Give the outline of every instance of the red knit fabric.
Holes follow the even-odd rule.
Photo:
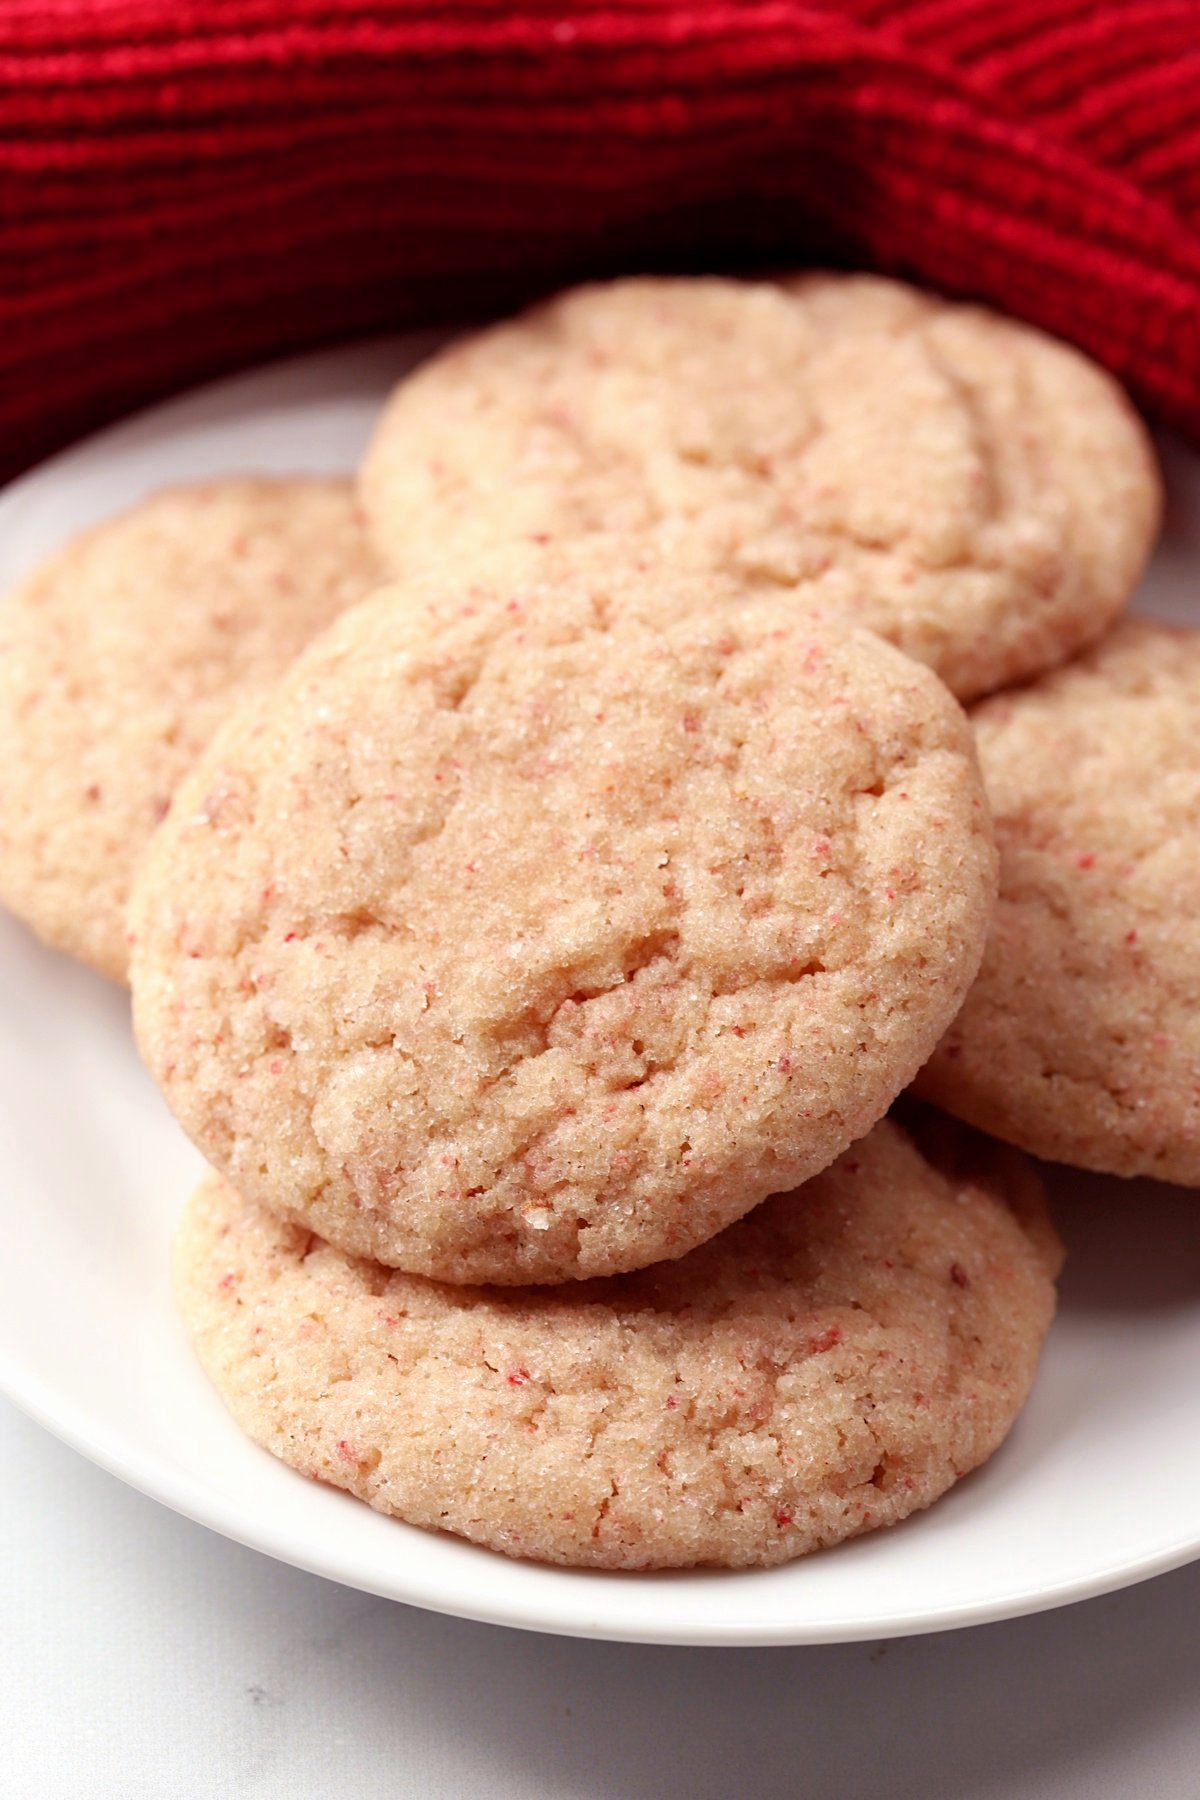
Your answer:
[[[1200,0],[707,0],[505,5],[477,0],[0,0],[0,469],[8,474],[99,419],[208,374],[295,347],[386,326],[477,316],[584,273],[643,266],[694,268],[835,259],[887,268],[954,292],[978,296],[1074,339],[1127,380],[1151,413],[1200,436]]]

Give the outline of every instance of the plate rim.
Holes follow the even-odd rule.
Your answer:
[[[403,1584],[383,1582],[315,1556],[299,1545],[261,1534],[233,1503],[207,1493],[191,1478],[170,1479],[135,1452],[121,1451],[89,1430],[74,1408],[28,1371],[22,1376],[0,1352],[0,1392],[25,1415],[86,1460],[166,1509],[228,1540],[307,1573],[383,1599],[478,1623],[584,1640],[694,1648],[776,1648],[873,1641],[935,1634],[1031,1616],[1116,1592],[1200,1560],[1200,1541],[1177,1541],[1149,1557],[1141,1557],[1056,1585],[1044,1584],[992,1601],[965,1602],[930,1615],[903,1613],[811,1627],[714,1620],[703,1628],[619,1628],[600,1622],[568,1622],[550,1617],[523,1616],[511,1606],[451,1604]],[[261,1457],[271,1453],[254,1445]]]

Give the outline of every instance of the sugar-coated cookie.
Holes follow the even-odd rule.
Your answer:
[[[293,1216],[346,1250],[442,1280],[520,1283],[607,1274],[685,1253],[767,1196],[809,1178],[872,1126],[926,1058],[959,1007],[982,953],[993,898],[994,846],[966,718],[934,676],[870,634],[831,629],[778,602],[701,608],[683,577],[674,624],[669,574],[656,566],[642,615],[591,577],[530,588],[527,552],[506,552],[468,578],[447,567],[422,588],[386,590],[344,616],[264,698],[231,720],[185,785],[145,860],[131,910],[135,1022],[143,1052],[177,1116],[211,1161],[247,1197]]]
[[[874,277],[809,274],[782,282],[634,278],[580,288],[444,350],[396,389],[361,469],[361,497],[379,545],[397,570],[513,538],[561,540],[610,533],[613,557],[627,556],[643,536],[659,537],[672,559],[783,590],[810,591],[932,666],[961,698],[971,698],[1054,665],[1100,634],[1132,590],[1158,527],[1160,482],[1145,432],[1116,383],[1079,353],[1025,325]]]
[[[685,1259],[609,1280],[530,1290],[451,1288],[350,1258],[209,1177],[189,1205],[176,1243],[176,1291],[200,1360],[241,1428],[286,1463],[416,1525],[453,1532],[512,1556],[601,1568],[770,1565],[900,1519],[929,1503],[998,1447],[1026,1397],[1053,1309],[1059,1251],[1031,1165],[997,1145],[966,1174],[925,1154],[887,1121],[798,1193],[776,1197]]]
[[[1115,1174],[1144,1175],[1200,1186],[1200,633],[1131,618],[1076,662],[1022,689],[990,699],[973,716],[1001,854],[1001,897],[980,977],[919,1083],[921,1091],[960,1116],[1045,1157]]]
[[[238,699],[277,674],[314,633],[375,584],[379,568],[358,521],[351,486],[341,479],[228,478],[164,491],[78,537],[0,600],[0,898],[48,941],[120,980],[126,973],[125,906],[132,867],[166,810],[176,783]]]

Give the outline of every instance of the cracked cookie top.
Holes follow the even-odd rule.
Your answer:
[[[208,1178],[187,1209],[176,1245],[176,1282],[185,1321],[205,1368],[242,1429],[288,1464],[421,1527],[451,1531],[515,1557],[602,1568],[772,1564],[897,1520],[926,1505],[997,1448],[1026,1397],[1052,1313],[1059,1251],[1034,1172],[1019,1154],[990,1144],[980,1157],[960,1126],[940,1130],[934,1148],[885,1121],[800,1192],[776,1197],[684,1259],[621,1277],[551,1289],[455,1289],[350,1258]]]
[[[166,489],[76,538],[0,600],[0,897],[46,940],[121,981],[126,973],[125,909],[133,867],[168,807],[172,789],[240,698],[274,678],[313,636],[381,578],[345,479],[234,477]]]
[[[1148,1175],[1200,1187],[1200,657],[1200,632],[1131,618],[1076,662],[1019,691],[994,697],[973,712],[981,763],[995,816],[1001,870],[999,903],[979,979],[920,1081],[921,1092],[968,1120],[1044,1157],[1119,1175]]]
[[[811,594],[931,665],[963,700],[1054,666],[1103,631],[1132,590],[1157,530],[1160,482],[1145,432],[1116,383],[1079,353],[1025,325],[870,276],[810,275],[774,283],[708,279],[629,279],[575,289],[514,320],[452,345],[399,385],[377,429],[360,475],[363,506],[380,547],[398,572],[460,550],[521,538],[559,540],[610,533],[614,559],[655,538],[673,560],[781,591]]]
[[[702,607],[696,581],[652,570],[641,612],[594,574],[530,583],[528,553],[508,552],[464,575],[447,567],[425,585],[384,591],[348,614],[217,738],[181,791],[144,864],[131,911],[135,1021],[142,1050],[185,1129],[237,1188],[352,1252],[440,1279],[515,1283],[605,1274],[688,1252],[771,1193],[803,1182],[873,1125],[928,1055],[965,994],[983,949],[995,881],[991,829],[965,716],[931,673],[871,635],[832,628],[777,602]]]

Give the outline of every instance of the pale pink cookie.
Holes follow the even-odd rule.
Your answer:
[[[973,713],[981,760],[995,815],[1001,862],[1000,901],[980,977],[919,1083],[920,1091],[960,1116],[1044,1157],[1122,1175],[1149,1175],[1200,1187],[1200,633],[1131,619],[1078,661],[1023,689],[988,700]]]
[[[229,724],[187,783],[145,862],[131,910],[135,1020],[142,1051],[185,1129],[242,1193],[306,1223],[346,1250],[440,1279],[516,1283],[605,1274],[685,1253],[774,1191],[806,1180],[872,1126],[930,1052],[973,979],[991,915],[995,853],[966,718],[932,675],[871,635],[831,630],[776,602],[703,608],[659,566],[641,610],[586,576],[530,588],[527,557],[504,553],[491,569],[382,593],[347,615],[262,699]]]
[[[1034,1172],[1018,1154],[993,1145],[968,1176],[886,1121],[800,1192],[775,1198],[686,1258],[619,1278],[554,1289],[456,1289],[352,1259],[208,1178],[189,1205],[176,1243],[176,1287],[187,1326],[204,1367],[242,1430],[288,1464],[416,1525],[456,1533],[511,1556],[607,1569],[769,1565],[897,1521],[928,1504],[997,1449],[1027,1396],[1054,1308],[1054,1281],[1061,1255]]]
[[[349,483],[333,479],[236,477],[166,490],[75,539],[0,600],[0,898],[47,940],[119,980],[126,974],[125,907],[132,868],[164,814],[178,780],[240,697],[274,678],[309,639],[374,584],[379,568],[361,530]]]
[[[1158,528],[1161,484],[1145,431],[1116,383],[1076,351],[1020,323],[871,276],[807,275],[780,282],[637,278],[574,289],[514,320],[451,345],[398,386],[360,470],[362,503],[381,549],[397,570],[517,538],[564,542],[607,533],[612,558],[624,558],[651,536],[672,560],[821,601],[929,663],[961,698],[970,698],[1052,666],[1100,635],[1133,589]]]

